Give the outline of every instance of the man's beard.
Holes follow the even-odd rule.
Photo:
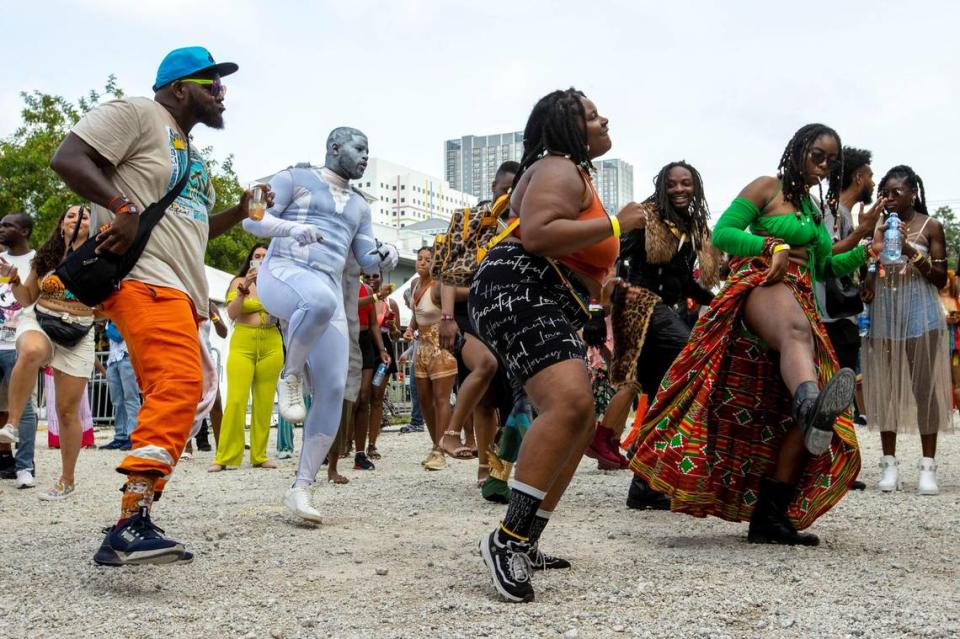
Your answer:
[[[872,193],[869,189],[864,189],[861,194],[859,200],[862,204],[867,205],[871,204],[873,201]]]

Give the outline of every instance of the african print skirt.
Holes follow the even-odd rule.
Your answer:
[[[736,258],[731,262],[732,274],[726,285],[697,324],[688,343],[664,379],[639,436],[637,449],[630,468],[647,480],[654,489],[671,496],[671,509],[699,517],[714,516],[731,521],[748,521],[758,497],[760,478],[773,472],[782,439],[792,424],[792,399],[779,374],[779,356],[745,328],[742,310],[750,292],[762,282],[769,262],[764,258]],[[797,496],[788,508],[788,516],[798,529],[804,529],[839,502],[860,470],[860,455],[849,409],[836,420],[830,451],[808,461],[797,486]],[[810,277],[792,262],[784,279],[809,320],[815,345],[814,358],[821,387],[839,367],[824,327],[817,314]]]

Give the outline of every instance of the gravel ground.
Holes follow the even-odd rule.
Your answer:
[[[154,514],[159,524],[198,555],[191,565],[115,569],[96,567],[90,560],[102,537],[100,528],[116,519],[119,477],[111,470],[122,454],[116,451],[82,451],[77,495],[62,503],[38,501],[59,467],[58,452],[38,447],[38,489],[19,490],[5,480],[0,497],[0,584],[0,636],[5,637],[417,637],[960,637],[960,488],[960,445],[956,437],[943,437],[941,448],[940,497],[914,495],[919,439],[902,439],[906,492],[884,496],[874,489],[880,452],[876,435],[863,433],[866,493],[853,493],[814,526],[823,543],[816,549],[746,545],[746,526],[661,512],[634,512],[624,508],[628,472],[602,473],[586,458],[544,538],[543,547],[574,562],[573,570],[536,575],[537,602],[511,606],[498,601],[477,553],[477,540],[495,524],[503,508],[483,501],[472,484],[476,462],[453,462],[446,471],[427,473],[418,463],[427,450],[425,434],[384,433],[379,444],[384,455],[375,472],[342,471],[352,480],[348,486],[319,483],[314,503],[328,517],[322,526],[305,525],[286,513],[280,501],[295,468],[291,460],[275,471],[249,468],[216,474],[205,472],[213,454],[204,452],[181,466]]]

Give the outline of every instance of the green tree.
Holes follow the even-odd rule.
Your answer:
[[[940,221],[944,228],[946,243],[946,250],[948,262],[948,267],[953,267],[957,264],[957,260],[960,255],[960,220],[957,215],[950,206],[941,206],[933,213],[933,217]]]
[[[102,92],[93,90],[73,103],[61,96],[47,94],[37,91],[20,93],[25,105],[21,111],[22,123],[10,137],[0,141],[0,215],[21,210],[31,215],[35,221],[34,244],[40,244],[50,232],[56,220],[66,207],[78,199],[49,167],[49,162],[54,152],[71,128],[85,112],[96,106],[103,97],[114,98],[122,97],[123,91],[117,87],[115,76],[110,75]]]
[[[21,211],[31,215],[35,222],[33,245],[39,245],[47,238],[60,214],[72,203],[79,200],[49,167],[49,160],[61,142],[84,113],[98,105],[102,99],[120,98],[125,94],[117,85],[115,76],[110,74],[102,91],[91,90],[87,95],[72,102],[63,97],[36,91],[20,93],[25,106],[21,111],[22,123],[10,137],[0,140],[0,215]],[[210,266],[233,272],[256,240],[238,227],[210,242],[206,261]],[[229,156],[221,163],[214,160],[212,146],[201,150],[208,163],[209,174],[216,190],[219,208],[230,207],[238,201],[242,189],[233,167],[233,157]]]
[[[229,272],[237,272],[242,261],[257,240],[255,236],[245,232],[239,224],[222,235],[210,241],[207,248],[206,263],[215,268]],[[207,160],[208,171],[215,189],[218,209],[232,206],[239,201],[243,189],[233,167],[233,156],[229,154],[222,164],[212,158],[212,147],[205,147],[201,153]]]

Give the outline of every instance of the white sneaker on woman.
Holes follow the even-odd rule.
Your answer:
[[[321,514],[312,506],[310,490],[306,487],[292,487],[287,491],[284,502],[287,508],[295,514],[305,520],[317,523],[322,523]]]
[[[9,444],[15,444],[19,442],[18,433],[18,428],[12,424],[5,424],[0,430],[0,443]]]
[[[278,397],[279,411],[283,418],[292,423],[301,423],[305,420],[307,411],[302,390],[302,382],[300,376],[294,374],[290,374],[281,378],[278,387]]]
[[[918,495],[939,495],[939,488],[936,479],[936,471],[937,465],[935,459],[926,457],[922,457],[919,463],[919,475],[917,491]]]
[[[878,489],[883,492],[891,492],[902,489],[902,481],[899,475],[898,461],[896,457],[891,455],[884,455],[880,460],[881,477],[877,485]]]

